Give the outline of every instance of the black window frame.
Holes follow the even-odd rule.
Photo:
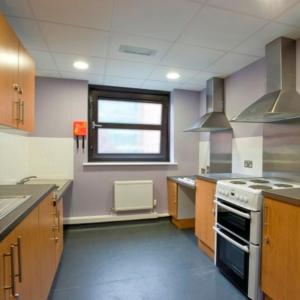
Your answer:
[[[170,157],[169,150],[170,141],[169,140],[170,135],[169,131],[170,109],[170,93],[163,91],[156,91],[140,89],[124,88],[105,86],[93,85],[89,85],[88,94],[88,122],[89,126],[88,147],[88,162],[139,162],[143,161],[148,162],[169,162]],[[118,153],[100,154],[98,152],[98,138],[97,129],[100,128],[109,128],[132,129],[144,129],[153,130],[157,129],[161,130],[161,148],[159,154],[138,154],[134,153],[122,154]],[[158,103],[162,104],[162,125],[129,124],[117,123],[97,123],[98,109],[97,103],[100,96],[108,100],[110,99],[116,101],[127,101],[143,103]]]

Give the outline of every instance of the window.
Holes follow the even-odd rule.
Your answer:
[[[169,161],[169,93],[135,89],[117,88],[101,86],[89,86],[89,161]]]

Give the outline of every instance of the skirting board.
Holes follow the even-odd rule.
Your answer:
[[[100,223],[111,222],[126,221],[137,220],[156,219],[166,217],[170,216],[169,215],[168,213],[145,213],[143,214],[121,215],[108,215],[90,216],[74,217],[70,217],[64,218],[64,224],[68,225],[83,224]]]

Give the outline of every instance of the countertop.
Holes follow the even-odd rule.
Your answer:
[[[198,179],[206,180],[207,181],[216,183],[218,180],[222,180],[239,179],[256,178],[255,176],[252,176],[235,173],[209,173],[205,174],[201,174],[194,176]]]
[[[0,185],[0,196],[30,195],[33,196],[0,220],[0,242],[4,238],[39,204],[41,200],[45,198],[49,193],[55,190],[55,185]]]
[[[300,206],[300,188],[294,188],[292,189],[281,189],[273,190],[263,191],[263,196],[274,199],[280,201],[288,203],[294,205]]]
[[[183,182],[179,180],[178,179],[178,178],[182,178],[184,177],[192,179],[195,179],[195,176],[187,175],[189,176],[168,176],[167,179],[171,180],[175,182],[176,182],[176,183],[191,189],[195,189],[196,188],[195,185],[191,185],[187,183]]]

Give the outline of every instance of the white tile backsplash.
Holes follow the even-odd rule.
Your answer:
[[[28,172],[28,146],[27,141],[28,137],[26,136],[4,132],[0,131],[0,184],[10,184],[14,183],[21,178],[27,176]]]
[[[24,135],[17,134],[9,132],[2,130],[4,131],[0,131],[0,184],[13,184],[21,178],[30,175],[35,175],[41,178],[73,178],[74,159],[73,142],[73,138],[53,138],[31,137]]]

